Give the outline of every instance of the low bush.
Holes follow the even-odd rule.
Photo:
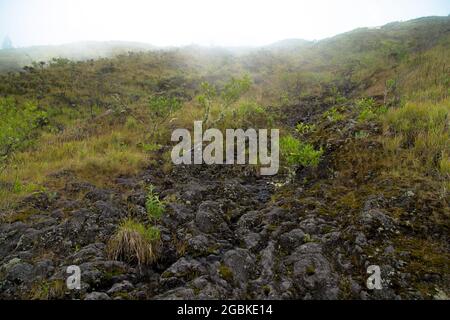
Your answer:
[[[25,147],[31,143],[37,128],[41,127],[46,121],[46,113],[38,110],[35,104],[29,103],[19,106],[12,99],[2,98],[0,102],[0,170],[5,167],[12,154],[19,149]]]
[[[375,100],[372,98],[362,98],[356,102],[356,106],[359,112],[358,121],[361,122],[372,121],[376,119],[381,115],[387,112],[387,110],[386,106],[377,106]]]
[[[146,208],[148,216],[150,220],[159,220],[162,216],[164,212],[165,208],[163,201],[160,200],[159,197],[155,191],[153,186],[149,186],[146,202]]]
[[[327,111],[323,114],[324,118],[328,119],[328,121],[333,122],[337,122],[341,121],[345,119],[345,116],[340,112],[339,108],[335,107],[333,107]]]
[[[304,167],[315,167],[319,164],[323,151],[322,149],[316,150],[311,144],[303,143],[299,140],[291,136],[287,136],[280,139],[280,146],[281,154],[288,166],[300,165]]]
[[[217,122],[216,127],[221,129],[224,133],[226,129],[234,129],[241,128],[245,130],[250,128],[257,129],[263,129],[270,128],[273,124],[273,120],[272,116],[268,113],[266,109],[257,103],[245,101],[241,103],[237,103],[236,106],[230,107],[225,111],[223,112],[221,121]]]
[[[301,122],[302,123],[298,123],[295,128],[296,132],[301,135],[307,134],[313,132],[316,128],[317,127],[313,124],[309,124]]]

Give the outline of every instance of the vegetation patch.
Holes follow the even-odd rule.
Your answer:
[[[140,223],[132,219],[126,219],[120,224],[116,233],[111,239],[108,244],[108,251],[111,258],[115,260],[121,260],[129,262],[135,262],[139,265],[151,264],[158,259],[160,240],[160,231],[155,227],[147,227]]]
[[[219,270],[218,270],[221,277],[225,280],[229,282],[233,280],[234,277],[233,274],[232,270],[227,266],[225,264],[221,264],[219,267]]]
[[[46,113],[39,110],[35,104],[28,102],[18,106],[12,98],[0,98],[0,172],[4,170],[7,164],[15,151],[28,146],[33,142],[33,139],[36,135],[36,130],[46,124]]]
[[[280,138],[280,151],[283,158],[288,166],[318,167],[316,166],[320,163],[320,159],[323,153],[323,149],[316,150],[311,144],[304,143],[290,135]]]
[[[151,185],[148,189],[148,192],[146,202],[146,208],[148,216],[150,220],[155,221],[160,220],[165,210],[165,207],[164,202],[159,199],[159,197],[154,190],[154,186]]]

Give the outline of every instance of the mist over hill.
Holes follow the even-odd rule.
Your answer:
[[[292,53],[299,55],[304,52],[305,56],[318,54],[323,56],[330,55],[335,55],[340,52],[350,54],[364,53],[368,51],[380,50],[388,45],[396,46],[398,50],[422,50],[433,46],[449,32],[449,17],[425,17],[405,22],[395,22],[375,28],[360,28],[334,37],[316,41],[311,41],[300,39],[285,39],[266,46],[256,47],[223,47],[217,46],[209,47],[194,45],[182,47],[159,47],[149,44],[134,42],[119,41],[97,42],[80,42],[54,46],[38,46],[6,49],[0,50],[0,72],[11,71],[16,71],[33,62],[48,61],[55,58],[63,58],[78,61],[112,57],[130,52],[142,52],[156,50],[184,50],[188,52],[192,50],[198,50],[212,54],[230,53],[239,56],[251,54],[260,51],[276,52],[281,54]]]
[[[13,48],[0,50],[0,72],[18,70],[27,65],[31,65],[34,62],[38,62],[42,61],[47,62],[55,58],[63,58],[78,61],[111,57],[129,52],[139,52],[157,49],[156,47],[148,44],[134,42],[118,41],[98,42],[90,41],[88,42],[78,42],[61,45],[47,46],[38,46],[19,48]]]

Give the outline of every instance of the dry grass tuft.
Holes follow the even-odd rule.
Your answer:
[[[132,219],[125,219],[120,225],[115,235],[113,236],[108,245],[108,250],[110,258],[135,263],[135,262],[139,265],[147,265],[157,261],[160,242],[160,231],[155,227],[146,227],[142,224]]]

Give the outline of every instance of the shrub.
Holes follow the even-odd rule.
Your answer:
[[[206,122],[209,120],[210,112],[214,101],[217,95],[217,91],[216,87],[206,82],[202,82],[200,87],[201,93],[197,98],[196,98],[198,102],[203,109],[204,112],[203,121]]]
[[[376,119],[376,114],[370,109],[365,109],[361,111],[358,117],[358,121],[360,122],[364,122],[369,121]]]
[[[257,103],[253,102],[243,102],[238,104],[235,108],[230,108],[224,112],[223,120],[217,123],[217,127],[222,129],[239,128],[245,129],[252,128],[256,129],[261,128],[266,128],[272,126],[273,122],[273,118],[266,110],[266,109]]]
[[[220,121],[225,117],[229,107],[238,101],[250,89],[252,82],[251,78],[247,75],[245,75],[241,78],[231,78],[231,80],[225,84],[223,88],[219,90],[213,85],[206,82],[201,83],[201,93],[196,98],[199,104],[202,108],[204,112],[203,121],[205,124],[211,123],[213,124]],[[215,120],[211,121],[210,117],[214,111],[218,111],[219,114]]]
[[[43,112],[37,109],[36,105],[30,103],[26,103],[22,106],[17,106],[12,99],[0,99],[0,169],[5,166],[8,160],[15,151],[30,144],[36,129],[44,124],[45,124],[46,114]]]
[[[347,102],[347,100],[345,96],[343,96],[341,92],[339,92],[338,88],[335,87],[331,88],[331,89],[329,93],[331,95],[326,98],[327,103],[335,104],[336,105],[343,104]]]
[[[315,150],[313,146],[309,144],[303,143],[297,139],[291,136],[285,136],[280,141],[280,148],[282,156],[285,160],[289,166],[300,165],[306,167],[316,167],[318,164],[323,153],[323,149]]]
[[[160,200],[158,195],[154,192],[154,187],[150,185],[148,192],[146,202],[146,208],[148,216],[150,220],[159,220],[162,216],[164,212],[164,203]]]
[[[323,116],[331,122],[337,122],[341,121],[345,119],[345,116],[339,112],[338,108],[337,107],[333,107],[324,113]]]
[[[356,106],[360,109],[371,109],[375,107],[375,100],[372,98],[361,98],[356,102]]]
[[[272,125],[273,120],[270,114],[260,105],[254,102],[245,102],[240,104],[238,108],[237,114],[237,118],[241,120],[241,124],[242,122],[241,128],[265,128]]]
[[[369,135],[369,133],[365,131],[359,131],[355,133],[355,138],[358,139],[364,139],[368,137]]]
[[[393,79],[388,79],[385,84],[384,97],[384,105],[394,105],[398,103],[400,98],[399,99],[398,84],[397,80]]]
[[[307,134],[314,131],[316,128],[317,127],[313,124],[309,124],[301,122],[296,125],[295,129],[297,133],[302,135]]]
[[[245,75],[241,78],[232,78],[224,87],[221,93],[222,98],[225,106],[226,107],[237,101],[244,94],[251,88],[252,81],[249,75]]]
[[[378,116],[387,112],[387,110],[386,106],[376,106],[375,100],[372,98],[362,98],[356,102],[356,106],[359,111],[358,121],[362,122],[374,120],[378,118]]]
[[[121,260],[129,262],[137,262],[138,265],[145,264],[151,264],[157,260],[160,241],[160,232],[158,228],[154,227],[146,227],[142,224],[132,219],[126,219],[120,224],[116,233],[111,239],[108,244],[108,251],[111,258],[115,260]]]
[[[181,108],[182,105],[180,100],[176,98],[161,96],[153,96],[149,99],[148,108],[153,124],[153,127],[151,133],[151,135],[155,134],[159,126],[163,124],[169,117],[173,115],[174,112]]]
[[[291,104],[292,104],[291,100],[288,93],[284,92],[280,95],[279,102],[280,100],[280,105],[283,106],[287,106]]]
[[[137,128],[138,126],[138,122],[135,118],[131,117],[127,117],[125,124],[125,127],[130,130],[133,130]]]

